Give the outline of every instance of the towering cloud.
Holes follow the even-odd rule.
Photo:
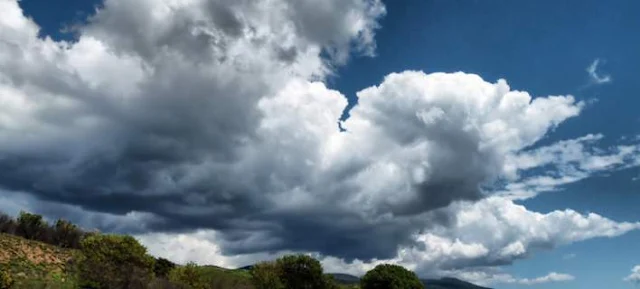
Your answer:
[[[232,265],[288,251],[315,252],[339,266],[349,263],[366,267],[382,260],[402,263],[424,272],[451,272],[467,268],[507,264],[535,250],[601,236],[614,236],[639,228],[636,223],[618,223],[595,214],[585,215],[569,210],[540,215],[512,202],[524,189],[538,191],[542,182],[520,176],[521,172],[552,163],[560,170],[570,166],[550,151],[563,150],[562,144],[533,150],[528,149],[565,120],[578,115],[585,105],[568,95],[536,97],[510,88],[505,80],[487,81],[474,74],[408,71],[387,75],[381,84],[361,90],[350,117],[337,126],[348,101],[340,92],[327,88],[323,82],[333,66],[343,64],[352,53],[374,55],[376,27],[386,8],[377,0],[290,1],[108,0],[78,31],[78,41],[66,42],[38,37],[38,26],[24,15],[16,0],[0,0],[0,185],[5,199],[0,208],[18,208],[18,199],[30,200],[24,204],[57,216],[62,215],[102,229],[137,234],[155,253],[172,254],[162,241],[178,235],[182,243],[209,250]],[[576,180],[599,170],[627,167],[640,150],[634,143],[611,150],[578,150],[593,162],[585,162],[576,178],[560,179],[544,188]],[[237,259],[221,255],[242,254]]]

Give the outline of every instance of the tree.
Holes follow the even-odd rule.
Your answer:
[[[256,289],[284,289],[284,285],[283,285],[279,275],[279,271],[275,263],[271,262],[263,262],[257,264],[252,267],[251,272],[252,282],[255,288]]]
[[[179,288],[182,289],[207,289],[208,287],[207,281],[198,269],[197,265],[194,263],[188,263],[187,265],[179,267],[174,268],[169,275],[169,280]]]
[[[283,284],[285,289],[323,289],[325,286],[325,281],[322,267],[319,261],[309,256],[303,255],[292,255],[288,256],[285,256],[277,260],[276,263],[279,277]]]
[[[167,278],[172,269],[176,268],[176,264],[167,259],[163,258],[157,258],[155,259],[154,268],[154,272],[157,278],[158,277]]]
[[[48,225],[41,215],[33,214],[21,211],[17,220],[16,234],[27,239],[43,241],[47,240],[48,229],[49,229]]]
[[[82,288],[111,289],[131,289],[146,288],[153,276],[154,259],[147,255],[146,248],[139,243],[136,239],[130,236],[122,235],[108,235],[94,234],[84,238],[81,242],[81,253],[78,263],[78,275]]]
[[[3,213],[0,213],[0,233],[13,234],[15,234],[15,232],[17,225],[15,220],[9,216]]]
[[[327,289],[340,289],[341,287],[332,275],[324,275],[324,288]]]
[[[61,219],[59,219],[54,226],[53,241],[55,245],[65,248],[76,248],[76,249],[80,247],[80,241],[82,237],[83,233],[77,226],[68,221]]]
[[[414,273],[401,266],[388,264],[382,264],[367,272],[361,280],[361,289],[424,289],[424,285]]]

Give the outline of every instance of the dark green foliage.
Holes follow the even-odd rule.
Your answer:
[[[319,261],[309,256],[303,255],[292,255],[283,257],[273,262],[265,262],[254,265],[251,269],[251,278],[254,289],[340,289],[339,284],[334,280],[333,276],[323,274],[323,270]]]
[[[176,268],[176,264],[164,258],[157,258],[155,259],[154,268],[154,272],[156,277],[158,277],[167,278],[172,269]]]
[[[9,289],[13,287],[14,281],[10,275],[11,274],[9,274],[3,270],[0,270],[0,289]]]
[[[15,232],[17,225],[15,220],[6,214],[0,213],[0,233],[13,234],[15,234]]]
[[[275,263],[271,262],[265,262],[254,265],[251,270],[251,277],[252,283],[256,289],[285,289],[280,278],[278,269]]]
[[[365,275],[361,280],[361,289],[424,289],[424,286],[415,274],[401,266],[388,264],[382,264],[384,265],[379,265],[365,274]]]
[[[53,228],[54,232],[53,237],[53,244],[63,248],[80,248],[80,243],[83,233],[77,226],[68,221],[61,219],[59,219]]]
[[[277,260],[276,263],[280,278],[283,284],[285,289],[323,289],[325,285],[325,281],[322,267],[319,261],[309,256],[303,255],[293,255],[289,256],[285,256]]]
[[[41,215],[33,214],[22,211],[17,220],[16,235],[32,240],[45,241],[50,237],[50,231],[48,225]]]
[[[192,263],[188,263],[187,265],[179,267],[174,268],[169,274],[169,279],[177,288],[182,289],[207,289],[208,285],[206,280],[196,264]]]
[[[332,275],[324,275],[324,288],[327,289],[340,289],[341,287],[337,282]]]
[[[167,279],[163,278],[154,278],[150,283],[148,287],[148,288],[153,289],[181,289]]]
[[[153,272],[154,262],[153,258],[147,255],[146,248],[140,244],[137,240],[130,236],[95,234],[85,238],[81,242],[81,254],[78,259],[78,275],[81,285],[88,288],[105,289],[130,289],[147,288],[153,277]]]
[[[28,239],[48,243],[63,248],[79,249],[81,239],[87,234],[77,226],[68,221],[60,219],[52,226],[49,226],[42,216],[25,212],[21,212],[17,220],[15,220],[6,214],[0,213],[0,233],[5,233],[22,237]]]

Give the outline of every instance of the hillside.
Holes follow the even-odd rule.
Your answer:
[[[430,289],[490,289],[490,288],[478,286],[474,284],[467,282],[454,278],[442,278],[440,279],[428,279],[422,280],[426,287]]]
[[[72,249],[65,249],[52,245],[0,232],[0,269],[10,274],[15,282],[13,289],[23,289],[40,288],[63,289],[77,288],[77,283],[74,277],[74,256],[78,255],[79,251]],[[252,288],[248,271],[254,266],[247,266],[237,269],[228,269],[215,266],[197,266],[195,274],[200,275],[203,281],[215,288]],[[428,289],[489,289],[453,278],[422,280]],[[335,280],[341,285],[357,285],[360,279],[356,276],[338,273],[331,273]]]
[[[443,278],[439,279],[421,279],[427,289],[490,289],[492,288],[483,287],[464,281],[454,278]],[[356,276],[348,274],[336,273],[331,273],[335,280],[342,284],[348,285],[353,284],[358,284],[360,279]]]
[[[29,240],[16,236],[0,233],[0,268],[11,274],[16,283],[14,288],[73,288],[75,283],[68,269],[71,261],[74,254],[74,250],[64,249],[37,241]]]

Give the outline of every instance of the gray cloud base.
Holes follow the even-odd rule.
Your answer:
[[[531,145],[563,121],[578,114],[584,105],[569,96],[532,97],[525,92],[512,91],[504,79],[492,84],[473,74],[405,72],[389,74],[381,84],[358,92],[359,102],[338,130],[337,123],[347,103],[344,96],[321,83],[332,65],[344,63],[352,51],[372,55],[375,47],[374,34],[378,19],[386,12],[380,1],[269,1],[155,1],[107,0],[85,26],[79,28],[79,41],[71,43],[38,38],[38,27],[23,15],[16,0],[0,2],[0,101],[7,103],[0,110],[0,187],[12,194],[25,194],[39,201],[48,212],[82,221],[88,213],[93,216],[87,224],[108,230],[140,234],[160,232],[185,233],[200,229],[216,230],[218,244],[224,254],[250,254],[259,252],[310,251],[349,260],[391,259],[397,256],[399,248],[430,248],[447,241],[429,233],[458,228],[461,206],[486,198],[482,186],[504,178],[509,158]],[[505,264],[523,256],[527,244],[514,245],[502,239],[495,242],[512,250],[500,255],[469,240],[461,247],[459,259],[438,263],[439,269]]]

